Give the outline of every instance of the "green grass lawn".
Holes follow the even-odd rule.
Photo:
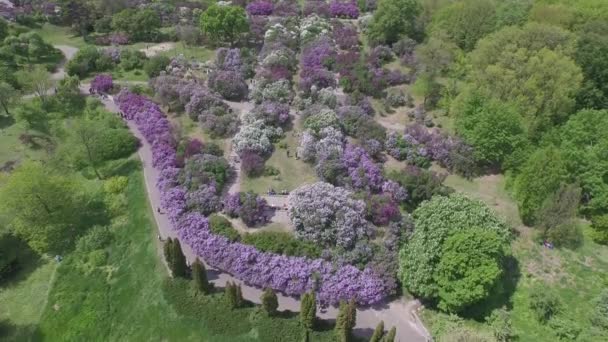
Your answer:
[[[4,333],[0,333],[3,341],[24,341],[36,334],[37,328],[43,309],[46,305],[47,296],[54,279],[58,265],[55,261],[45,257],[41,258],[22,246],[19,247],[19,254],[20,270],[0,286],[0,320],[5,326]]]
[[[292,132],[287,132],[285,138],[275,145],[275,150],[272,155],[266,162],[267,167],[273,167],[280,171],[278,176],[271,176],[249,177],[243,175],[241,185],[242,191],[252,191],[259,194],[266,193],[270,187],[279,192],[284,189],[290,191],[295,189],[304,184],[317,182],[317,178],[314,169],[308,164],[300,160],[295,160],[295,154],[298,143],[298,139],[294,136]],[[278,147],[280,143],[286,143],[290,152],[290,157],[287,157],[286,150]]]
[[[57,275],[39,326],[39,335],[45,340],[55,341],[74,340],[110,341],[122,340],[139,341],[161,340],[178,341],[200,341],[209,339],[209,335],[204,326],[194,319],[185,319],[176,313],[164,297],[162,290],[162,284],[167,275],[165,267],[159,260],[155,237],[156,229],[143,185],[142,171],[134,171],[129,177],[127,196],[129,206],[123,224],[115,224],[112,228],[115,238],[113,242],[107,250],[107,261],[90,272],[84,272],[81,267],[83,256],[73,254],[66,257],[57,270]]]
[[[81,48],[89,44],[87,44],[82,37],[74,35],[68,27],[57,26],[49,23],[46,23],[40,28],[32,31],[37,33],[47,42],[53,45],[67,45],[76,47]]]
[[[25,129],[21,124],[17,124],[11,119],[0,114],[0,167],[4,166],[7,162],[19,162],[19,161],[27,158],[32,159],[42,159],[46,154],[45,150],[41,147],[36,149],[29,148],[21,142],[19,138],[21,134],[25,133]]]

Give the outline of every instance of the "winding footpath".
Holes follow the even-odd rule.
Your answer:
[[[423,342],[432,340],[428,332],[416,314],[416,310],[420,305],[418,301],[409,301],[402,298],[396,300],[388,301],[369,307],[357,308],[357,321],[354,331],[357,336],[370,337],[379,321],[384,321],[385,328],[389,329],[394,326],[398,329],[396,341],[405,342]],[[151,146],[132,122],[127,122],[129,129],[142,143],[138,153],[141,160],[148,197],[158,229],[158,233],[163,240],[169,237],[177,239],[177,234],[167,216],[157,210],[161,205],[160,192],[156,186],[159,176],[159,171],[153,167]],[[222,287],[229,281],[241,284],[244,298],[249,301],[259,304],[262,290],[248,285],[226,273],[212,268],[208,268],[208,279],[218,287]],[[300,304],[297,298],[277,293],[280,311],[288,310],[294,312],[299,311]],[[319,318],[327,320],[335,320],[338,310],[334,306],[319,310],[317,314]],[[111,96],[101,100],[107,110],[118,113],[118,108]],[[187,259],[191,264],[197,257],[186,243],[181,245]],[[66,59],[73,57],[77,49],[72,47],[64,46],[55,46],[66,55]],[[66,75],[62,65],[54,75],[53,79],[57,80]],[[237,108],[243,112],[253,106],[249,103],[240,103]],[[81,84],[80,88],[83,93],[88,94],[89,84]],[[233,185],[230,191],[238,190],[238,185]]]

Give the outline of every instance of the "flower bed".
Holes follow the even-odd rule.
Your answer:
[[[211,266],[216,267],[251,285],[262,288],[268,287],[289,295],[300,295],[308,291],[315,290],[320,303],[335,305],[341,300],[347,300],[353,298],[360,304],[366,305],[378,302],[395,290],[396,284],[382,280],[369,267],[362,271],[353,266],[345,264],[337,265],[318,259],[310,259],[302,257],[293,257],[261,252],[250,246],[239,243],[233,243],[224,237],[211,233],[207,218],[197,213],[186,213],[186,190],[177,185],[177,177],[180,171],[177,167],[176,144],[171,135],[169,122],[158,105],[146,98],[123,90],[115,99],[127,119],[133,121],[152,148],[154,166],[161,171],[157,186],[161,191],[161,202],[181,240],[192,248],[194,252]]]

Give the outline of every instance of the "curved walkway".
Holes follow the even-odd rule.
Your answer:
[[[403,299],[398,300],[368,308],[358,308],[357,313],[357,323],[354,331],[359,335],[369,337],[378,323],[383,320],[388,330],[393,326],[397,326],[397,341],[410,342],[425,341],[429,340],[426,330],[416,315],[415,310],[419,304],[415,301],[407,301]],[[156,186],[159,175],[159,171],[152,166],[152,154],[151,147],[143,137],[133,123],[128,122],[129,128],[135,136],[141,140],[142,145],[139,151],[139,155],[142,161],[146,187],[151,206],[154,210],[154,214],[160,234],[163,239],[168,237],[177,238],[177,235],[166,215],[159,213],[157,209],[161,207],[160,194]],[[241,284],[244,298],[255,303],[260,303],[262,290],[245,284],[230,275],[217,270],[210,269],[209,279],[217,286],[223,287],[228,280]],[[299,311],[300,305],[298,299],[277,293],[279,304],[279,310]],[[319,318],[332,320],[337,316],[337,309],[332,306],[317,314]],[[194,262],[196,256],[188,245],[183,243],[182,247],[189,262]],[[110,97],[108,99],[101,100],[109,111],[117,112],[118,110]]]
[[[370,337],[379,321],[384,321],[386,330],[394,326],[398,329],[396,341],[405,342],[422,342],[431,340],[430,336],[422,323],[417,316],[416,311],[420,304],[416,301],[408,301],[403,298],[396,300],[382,303],[369,307],[357,309],[357,320],[355,328],[355,334],[366,337]],[[159,176],[159,171],[153,167],[151,146],[132,122],[127,122],[129,129],[141,142],[141,147],[138,152],[142,164],[146,189],[148,197],[159,232],[159,236],[164,240],[168,237],[177,238],[176,232],[173,228],[167,216],[157,210],[161,207],[160,193],[156,186]],[[262,294],[262,290],[248,285],[226,273],[208,267],[208,274],[209,280],[219,287],[223,287],[228,280],[241,284],[244,298],[249,301],[260,304],[260,298]],[[279,310],[283,311],[287,310],[295,312],[299,311],[300,304],[298,299],[277,293],[279,304]],[[319,318],[327,320],[334,320],[338,312],[337,308],[331,307],[321,310],[316,314]],[[101,100],[107,110],[116,113],[120,111],[111,96]],[[181,244],[187,260],[191,263],[195,260],[196,256],[187,244]],[[248,109],[249,104],[241,104],[239,109],[243,112]],[[67,60],[72,57],[73,53],[63,50]],[[85,90],[87,85],[81,84],[81,90]]]

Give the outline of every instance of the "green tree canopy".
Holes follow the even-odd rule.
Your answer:
[[[465,141],[473,146],[476,160],[487,166],[501,166],[507,168],[520,165],[528,143],[525,129],[516,106],[509,103],[486,98],[477,91],[471,90],[462,93],[455,102],[452,109],[456,116],[456,131]]]
[[[381,44],[392,44],[396,42],[404,36],[415,36],[416,32],[416,19],[422,10],[417,0],[380,0],[375,11],[371,22],[368,28],[368,35],[371,41]]]
[[[144,9],[126,9],[114,15],[112,19],[112,27],[116,30],[129,34],[136,41],[150,40],[151,41],[156,39],[158,34],[158,30],[161,26],[161,22],[157,12],[150,8]]]
[[[569,181],[579,183],[583,191],[583,197],[587,199],[583,207],[584,212],[588,214],[596,214],[608,212],[608,179],[605,174],[608,169],[608,110],[582,110],[571,116],[567,123],[560,130],[560,150],[570,177]]]
[[[50,252],[62,252],[71,246],[79,232],[82,215],[86,210],[87,201],[83,194],[82,186],[72,177],[55,173],[37,162],[26,162],[14,171],[0,188],[0,210],[8,221],[9,227],[35,250],[41,253]]]
[[[522,168],[515,181],[515,194],[518,204],[520,215],[525,224],[534,224],[539,210],[547,197],[558,189],[561,182],[566,179],[567,172],[563,157],[560,151],[555,146],[550,146],[539,149],[531,154]]]
[[[461,0],[454,3],[439,10],[433,18],[432,30],[440,30],[446,33],[451,40],[461,48],[466,51],[472,51],[477,41],[495,30],[497,25],[496,10],[496,6],[493,0]]]
[[[577,48],[574,56],[576,61],[583,71],[585,78],[585,82],[577,100],[579,108],[598,108],[596,109],[608,108],[608,57],[608,24],[608,20],[602,21],[589,22],[582,28],[577,41]]]
[[[1,108],[5,111],[6,115],[11,115],[9,108],[15,104],[18,103],[21,97],[20,93],[11,85],[3,81],[0,81],[0,104]]]
[[[435,196],[429,201],[423,202],[413,213],[416,228],[408,243],[404,245],[400,251],[400,268],[399,272],[401,280],[406,289],[416,295],[429,299],[439,298],[441,286],[435,280],[437,268],[442,258],[444,242],[452,235],[461,231],[466,231],[477,228],[495,232],[501,241],[507,243],[510,239],[510,230],[504,221],[496,216],[485,204],[478,200],[471,199],[462,194],[455,193],[447,197],[443,196]]]
[[[214,4],[201,14],[200,21],[200,25],[202,32],[210,37],[214,42],[227,42],[233,45],[238,39],[241,34],[247,32],[249,27],[245,11],[242,7],[236,6],[226,6]]]
[[[441,257],[436,269],[434,278],[437,283],[439,302],[438,307],[449,312],[459,312],[473,304],[488,297],[495,288],[502,274],[502,266],[505,254],[508,249],[508,243],[492,230],[477,227],[456,232],[446,239],[442,246]]]

